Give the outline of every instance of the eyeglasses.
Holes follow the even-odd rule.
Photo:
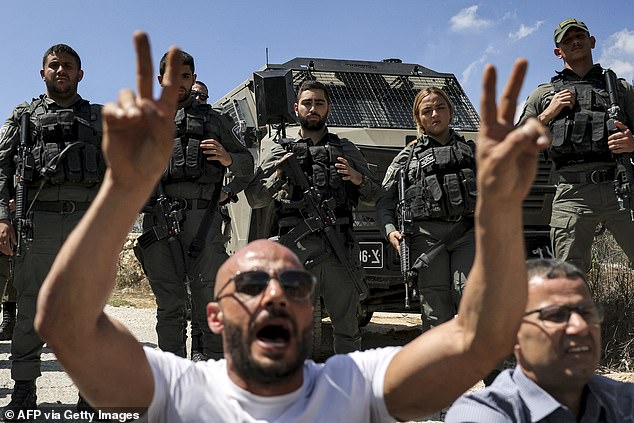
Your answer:
[[[308,272],[294,269],[286,269],[280,271],[273,275],[261,270],[256,270],[237,273],[227,281],[228,285],[232,280],[235,284],[235,292],[252,297],[257,296],[264,292],[272,278],[276,278],[289,298],[297,301],[309,299],[312,294],[316,283],[316,278]]]
[[[198,98],[203,101],[206,101],[209,97],[208,95],[201,92],[200,91],[192,90],[191,93],[192,97],[197,98]]]
[[[538,319],[541,320],[546,327],[555,327],[559,328],[567,325],[573,311],[580,315],[584,319],[587,324],[600,324],[603,320],[603,309],[595,304],[592,303],[575,306],[563,305],[552,305],[526,312],[523,316],[539,313]]]

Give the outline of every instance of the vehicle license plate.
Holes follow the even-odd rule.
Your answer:
[[[379,242],[359,242],[360,250],[359,255],[359,259],[361,263],[364,268],[373,269],[382,268],[384,267],[383,252],[383,243]]]

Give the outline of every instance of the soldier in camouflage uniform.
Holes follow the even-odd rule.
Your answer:
[[[587,272],[591,266],[591,248],[597,224],[601,223],[611,232],[630,260],[634,262],[634,223],[631,219],[629,210],[620,210],[614,188],[615,168],[614,154],[633,153],[634,141],[631,130],[634,119],[634,88],[623,80],[619,80],[617,90],[619,105],[625,116],[625,122],[616,122],[618,132],[609,135],[606,126],[609,104],[603,68],[598,64],[593,63],[592,50],[597,42],[584,23],[576,19],[566,19],[558,25],[554,33],[555,55],[564,61],[564,69],[552,78],[551,82],[541,85],[528,96],[519,124],[534,116],[543,124],[549,126],[553,135],[553,142],[547,154],[558,172],[558,184],[552,208],[551,227],[551,239],[555,256],[562,260],[568,261]]]
[[[228,257],[224,246],[225,240],[220,230],[221,220],[216,212],[219,203],[223,203],[245,187],[253,175],[254,164],[252,156],[233,131],[234,125],[230,118],[213,109],[210,105],[197,103],[190,94],[196,78],[194,60],[191,55],[182,51],[182,64],[178,73],[179,102],[175,118],[177,129],[172,157],[161,183],[166,196],[180,205],[182,231],[178,237],[180,259],[184,261],[184,269],[189,280],[192,303],[192,322],[196,322],[202,330],[202,340],[204,355],[193,354],[192,359],[199,360],[208,357],[219,358],[222,354],[221,336],[212,334],[206,320],[206,305],[213,300],[214,279],[219,267]],[[149,280],[157,302],[157,329],[159,348],[186,358],[185,334],[187,290],[183,277],[179,272],[168,238],[156,239],[147,246],[136,245],[135,252]],[[144,236],[154,234],[161,219],[155,196],[146,207],[143,219]],[[188,254],[192,242],[197,236],[207,209],[215,215],[211,225],[203,235],[205,246],[197,257],[192,257]],[[159,78],[161,83],[166,67],[166,54],[160,61]],[[225,176],[233,174],[233,180],[224,186]]]
[[[82,217],[98,191],[106,167],[101,151],[101,106],[82,99],[77,93],[77,87],[83,76],[80,57],[72,48],[61,43],[48,49],[43,58],[43,67],[40,74],[46,85],[46,93],[31,102],[17,105],[0,131],[0,252],[13,257],[16,234],[10,219],[9,201],[14,195],[13,179],[16,171],[15,157],[20,139],[20,120],[23,113],[30,113],[29,132],[34,144],[30,150],[35,164],[35,177],[28,184],[28,218],[32,224],[31,236],[23,239],[20,256],[15,256],[15,286],[17,293],[18,315],[11,348],[11,377],[16,381],[8,409],[35,408],[37,401],[35,379],[40,376],[40,356],[43,344],[33,326],[38,292],[63,242]]]
[[[404,236],[397,228],[397,213],[399,172],[406,172],[405,202],[412,212],[413,224],[413,234],[409,240],[411,267],[421,254],[426,253],[431,258],[429,267],[418,269],[417,288],[421,304],[422,331],[425,331],[450,319],[456,314],[465,280],[472,266],[475,250],[473,215],[476,198],[475,175],[475,143],[467,141],[449,127],[453,114],[453,106],[445,92],[433,86],[420,91],[414,100],[413,117],[418,129],[419,138],[404,148],[394,159],[387,171],[383,183],[383,192],[377,203],[377,218],[386,238],[395,249],[399,252],[399,243]]]
[[[331,107],[326,87],[317,81],[306,81],[299,89],[295,111],[301,123],[300,139],[294,140],[289,144],[298,159],[307,178],[322,195],[324,199],[333,199],[336,203],[336,234],[338,242],[346,247],[346,251],[357,272],[362,272],[358,258],[358,248],[352,237],[352,207],[356,206],[359,200],[374,201],[379,189],[378,184],[372,180],[366,160],[356,146],[348,140],[329,132],[325,124]],[[359,293],[347,273],[346,265],[340,264],[320,234],[314,233],[304,237],[295,244],[285,245],[296,253],[308,270],[316,276],[319,282],[316,291],[323,299],[325,307],[332,321],[335,353],[345,353],[360,349],[361,339],[357,318],[357,310],[359,302]],[[293,184],[279,167],[287,151],[282,145],[274,143],[263,156],[252,183],[245,192],[252,208],[261,208],[273,204],[275,217],[273,227],[265,229],[269,236],[285,235],[299,224],[305,211],[289,205],[287,200],[296,201],[302,198],[301,189]]]

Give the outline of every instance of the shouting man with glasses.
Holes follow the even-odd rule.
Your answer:
[[[393,347],[335,355],[321,365],[305,359],[310,347],[313,311],[310,299],[315,282],[290,249],[266,240],[253,242],[224,262],[215,278],[215,301],[207,305],[208,327],[223,336],[224,359],[197,363],[141,345],[121,323],[104,314],[103,307],[113,289],[118,253],[137,214],[163,172],[173,149],[174,113],[177,106],[180,52],[171,50],[159,100],[152,97],[152,66],[147,35],[136,33],[138,94],[123,89],[117,103],[104,106],[104,150],[109,166],[101,189],[81,223],[67,240],[41,290],[35,326],[72,379],[93,406],[114,410],[143,413],[148,422],[241,422],[264,421],[289,422],[368,422],[409,420],[430,414],[447,405],[489,372],[511,350],[527,297],[522,224],[522,204],[536,173],[538,155],[550,142],[546,129],[534,120],[515,130],[513,124],[516,101],[527,66],[524,60],[517,61],[497,107],[495,69],[488,65],[484,75],[478,155],[478,201],[475,214],[476,256],[457,317],[423,334],[403,347]]]
[[[631,421],[634,410],[634,385],[619,382],[594,374],[600,358],[602,310],[593,303],[584,273],[571,264],[554,260],[536,259],[528,261],[527,266],[529,280],[527,310],[517,335],[517,341],[514,351],[518,364],[514,370],[506,370],[498,376],[492,385],[481,391],[464,396],[456,402],[447,415],[446,422],[544,422],[548,421],[617,422]]]

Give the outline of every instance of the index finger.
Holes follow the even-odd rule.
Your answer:
[[[517,105],[517,100],[525,75],[528,63],[525,59],[517,59],[513,67],[511,74],[502,94],[499,111],[498,111],[500,119],[507,124],[512,125]]]
[[[166,70],[163,78],[162,85],[163,89],[160,98],[160,102],[167,106],[170,109],[176,109],[178,98],[178,91],[179,87],[176,83],[180,66],[182,59],[181,51],[172,45],[169,50],[166,59]]]
[[[136,55],[136,60],[137,66],[136,73],[138,97],[152,99],[153,76],[152,61],[150,51],[149,39],[146,33],[140,31],[134,32],[134,40]]]
[[[495,99],[496,97],[496,71],[494,65],[488,64],[485,68],[483,76],[481,99],[480,100],[480,109],[481,125],[486,126],[492,126],[497,123],[497,108]]]

